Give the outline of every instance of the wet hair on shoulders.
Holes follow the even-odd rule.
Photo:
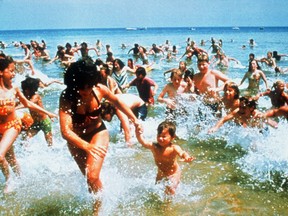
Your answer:
[[[113,71],[115,67],[115,63],[116,61],[119,65],[121,69],[125,66],[125,65],[121,59],[116,58],[113,62]]]

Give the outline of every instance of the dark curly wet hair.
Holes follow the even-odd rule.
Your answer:
[[[38,91],[40,80],[41,79],[28,77],[26,79],[21,82],[21,87],[25,96],[25,97],[29,98],[35,94]],[[28,89],[29,93],[27,91]]]
[[[82,58],[76,62],[71,64],[68,68],[64,74],[64,83],[67,87],[67,89],[71,90],[75,90],[84,89],[85,87],[86,86],[91,87],[95,85],[101,81],[101,77],[99,71],[97,71],[97,68],[93,61],[89,58]]]

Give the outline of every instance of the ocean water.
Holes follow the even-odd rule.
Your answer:
[[[190,114],[186,119],[179,116],[177,132],[178,138],[177,143],[197,159],[190,164],[179,162],[182,169],[182,179],[175,196],[168,200],[164,197],[162,185],[155,185],[156,167],[151,153],[139,145],[134,137],[134,147],[128,148],[125,143],[123,134],[119,133],[119,122],[115,117],[112,123],[106,123],[110,134],[110,145],[101,174],[104,185],[104,191],[96,196],[103,202],[98,215],[288,215],[288,158],[287,121],[280,121],[278,130],[270,128],[268,134],[262,134],[257,130],[238,127],[227,123],[214,135],[207,134],[207,130],[216,123],[217,119],[208,112],[205,119],[200,122],[197,117],[198,108],[206,109],[197,101],[184,101]],[[110,44],[115,57],[122,59],[126,63],[131,56],[126,54],[135,42],[148,48],[154,43],[161,46],[168,39],[171,45],[178,45],[179,57],[184,53],[187,37],[195,41],[201,48],[208,50],[211,38],[222,39],[224,53],[239,60],[241,64],[232,63],[224,73],[239,84],[247,69],[249,53],[253,53],[259,58],[266,56],[267,51],[277,51],[283,54],[288,54],[288,27],[266,27],[261,30],[259,27],[241,27],[235,31],[231,27],[215,28],[190,28],[149,28],[145,30],[107,29],[40,30],[8,31],[0,31],[0,40],[8,44],[15,40],[27,43],[31,40],[45,40],[51,57],[55,55],[57,45],[63,45],[67,42],[87,42],[89,46],[95,46],[96,40],[100,39],[104,45]],[[14,144],[17,157],[21,166],[22,174],[20,178],[13,176],[14,192],[7,195],[0,193],[0,215],[93,215],[94,196],[88,193],[85,179],[70,155],[65,142],[61,137],[58,119],[53,124],[54,147],[49,149],[41,132],[25,143],[20,136]],[[149,111],[148,118],[143,124],[145,137],[150,140],[156,140],[156,128],[165,117],[165,105],[157,103]],[[167,77],[162,76],[164,71],[178,66],[178,61],[169,62],[149,56],[149,61],[154,63],[154,69],[147,74],[159,84],[158,94],[167,82]],[[46,109],[57,114],[59,94],[66,86],[54,84],[40,91]],[[63,70],[58,63],[48,64],[38,60],[33,60],[36,71],[49,78],[44,79],[63,79]],[[274,72],[262,65],[270,86],[277,78],[288,82],[287,74],[276,76]],[[18,60],[24,57],[24,50],[10,46],[2,51]],[[259,109],[264,110],[270,108],[270,102],[266,97],[259,100]],[[288,57],[284,57],[278,64],[282,68],[288,68]],[[197,66],[194,58],[188,66],[197,72]],[[19,84],[25,75],[16,75],[15,85]],[[252,37],[257,45],[250,49],[248,44]],[[4,177],[0,173],[0,189],[4,188]],[[120,47],[123,43],[129,46],[124,51]],[[202,39],[208,42],[202,47],[199,44]],[[128,92],[137,94],[136,89],[131,88]],[[244,83],[240,88],[246,88],[249,83]],[[105,59],[105,49],[100,58]],[[263,83],[260,88],[266,88]],[[133,80],[132,74],[128,79]],[[91,52],[93,58],[97,57]],[[241,48],[246,44],[246,49]]]

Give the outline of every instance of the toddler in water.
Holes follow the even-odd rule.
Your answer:
[[[156,179],[156,184],[162,180],[168,181],[168,185],[166,185],[165,193],[169,195],[173,195],[179,183],[180,183],[181,171],[179,164],[177,162],[177,156],[181,157],[185,162],[192,162],[195,158],[191,156],[186,152],[182,150],[180,146],[173,144],[172,143],[176,136],[176,128],[175,124],[169,121],[164,121],[158,126],[157,131],[157,142],[146,141],[142,135],[139,131],[135,130],[137,139],[145,148],[150,149],[153,154],[155,162],[158,168],[158,171]]]

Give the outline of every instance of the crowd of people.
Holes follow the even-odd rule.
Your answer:
[[[105,125],[112,121],[114,114],[119,118],[127,146],[132,146],[132,136],[131,123],[134,127],[136,136],[139,143],[152,152],[158,169],[156,182],[167,180],[166,193],[170,195],[174,194],[179,183],[181,172],[176,156],[187,162],[191,162],[195,159],[174,142],[176,137],[177,118],[189,114],[185,108],[177,102],[182,95],[189,95],[189,100],[199,100],[219,119],[213,128],[209,129],[208,133],[215,133],[225,122],[233,121],[241,127],[256,127],[262,130],[267,125],[277,128],[277,121],[272,117],[288,117],[288,96],[285,91],[286,83],[281,80],[276,80],[270,89],[265,73],[261,69],[260,64],[265,64],[277,72],[279,58],[274,57],[272,52],[267,52],[267,58],[255,59],[254,55],[250,53],[248,69],[240,83],[236,83],[218,68],[229,68],[229,61],[233,60],[239,63],[237,59],[230,57],[223,51],[222,42],[212,38],[211,45],[207,51],[199,47],[188,38],[185,53],[180,57],[175,45],[171,46],[168,41],[163,45],[152,44],[150,48],[137,44],[127,52],[127,56],[133,51],[132,57],[127,60],[127,67],[123,60],[113,55],[113,51],[110,45],[103,46],[99,39],[94,46],[88,47],[88,43],[58,45],[55,57],[51,59],[47,51],[47,45],[43,39],[40,43],[31,40],[30,44],[18,43],[24,50],[23,61],[15,61],[9,56],[2,53],[0,57],[0,132],[1,136],[0,147],[0,165],[6,180],[4,191],[8,191],[8,186],[10,178],[9,165],[16,174],[20,175],[20,168],[13,150],[13,143],[21,131],[26,131],[28,138],[43,130],[48,145],[53,146],[53,138],[51,124],[51,119],[59,117],[61,135],[66,140],[71,155],[77,164],[81,172],[87,179],[89,191],[95,193],[103,189],[102,183],[100,179],[100,174],[109,143],[109,134]],[[41,97],[37,92],[42,80],[28,77],[21,83],[22,92],[18,87],[14,87],[12,80],[15,76],[17,64],[27,64],[34,74],[33,61],[40,58],[50,64],[58,60],[64,68],[64,83],[66,87],[61,94],[59,101],[59,114],[57,115],[46,110]],[[168,83],[160,90],[157,83],[147,75],[147,70],[151,70],[151,64],[148,56],[164,56],[168,54],[175,57],[179,62],[179,67],[164,71],[164,75],[170,74]],[[156,103],[162,103],[166,105],[165,116],[157,129],[157,137],[155,142],[145,140],[144,135],[147,128],[143,128],[142,123],[149,115],[149,110]],[[257,100],[267,95],[271,100],[271,109],[261,113],[257,108]],[[23,107],[29,107],[32,120],[27,127],[27,117],[20,119],[15,110]],[[187,64],[195,59],[197,63],[197,71],[188,68]],[[126,92],[133,86],[137,87],[138,95]],[[248,86],[243,92],[238,88],[248,79]],[[101,58],[101,54],[106,47],[107,59]],[[265,85],[266,91],[260,92],[261,80]],[[92,59],[90,51],[95,52],[97,59]],[[129,82],[128,73],[136,76]],[[18,101],[22,104],[15,107]]]

